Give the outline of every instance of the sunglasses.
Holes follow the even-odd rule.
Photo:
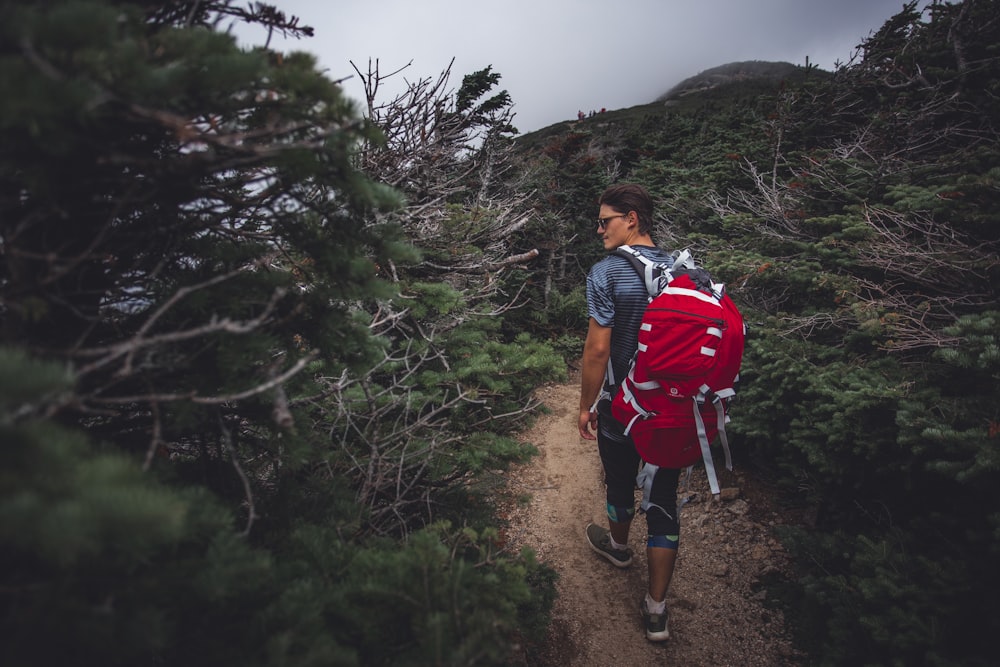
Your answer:
[[[628,214],[620,214],[616,215],[603,218],[598,218],[597,222],[598,230],[602,231],[606,229],[609,222],[616,218],[624,218]]]

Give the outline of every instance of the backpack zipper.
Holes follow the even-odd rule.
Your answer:
[[[726,324],[724,319],[714,318],[706,315],[668,308],[657,307],[655,308],[647,308],[647,311],[667,312],[706,320],[715,324],[721,329],[726,328]]]

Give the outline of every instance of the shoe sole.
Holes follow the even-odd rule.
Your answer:
[[[604,558],[613,565],[623,569],[629,567],[632,562],[631,556],[627,561],[621,561],[616,559],[612,556],[598,547],[590,540],[589,535],[586,538],[587,543],[593,551]]]
[[[660,642],[669,640],[670,635],[668,630],[664,630],[659,632],[651,632],[648,630],[646,630],[646,636],[647,640],[654,642]]]

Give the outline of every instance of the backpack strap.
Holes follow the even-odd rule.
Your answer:
[[[640,509],[647,514],[653,508],[658,509],[670,519],[676,519],[676,517],[671,515],[661,506],[652,502],[651,499],[652,485],[657,472],[659,470],[659,466],[644,461],[636,477],[636,484],[638,488],[642,489],[642,499],[640,505]],[[684,503],[679,503],[676,508],[676,512],[679,513]]]
[[[635,248],[628,245],[622,245],[612,252],[617,255],[626,258],[644,282],[650,301],[659,294],[667,279],[664,274],[668,269],[664,264],[652,261]]]
[[[613,251],[612,253],[627,259],[634,269],[643,281],[647,291],[649,301],[658,295],[667,282],[664,272],[667,270],[665,265],[653,261],[649,259],[636,249],[628,245],[623,245]],[[608,359],[605,381],[605,387],[619,384],[614,376],[611,359]],[[595,402],[595,407],[602,398],[612,398],[609,392],[602,390]]]
[[[725,425],[728,420],[723,401],[736,393],[731,389],[721,390],[717,392],[711,392],[707,386],[703,385],[698,396],[694,398],[694,407],[693,414],[695,419],[697,433],[712,494],[718,495],[720,490],[705,426],[700,411],[701,405],[707,400],[713,404],[717,417],[717,428],[721,444],[724,452],[726,469],[731,471],[733,468],[730,447],[725,429]]]

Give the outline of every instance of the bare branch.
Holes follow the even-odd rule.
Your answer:
[[[231,462],[243,486],[247,507],[247,522],[242,534],[244,537],[248,536],[257,516],[255,512],[255,504],[250,481],[243,469],[241,465],[235,449],[233,446],[231,433],[220,412],[218,415],[218,421],[221,437],[221,441],[224,449],[229,456]]]
[[[271,390],[290,379],[318,356],[318,351],[314,350],[306,356],[298,360],[292,367],[262,383],[237,393],[218,396],[200,396],[195,392],[164,394],[155,393],[124,396],[88,396],[84,398],[90,402],[104,405],[153,402],[189,401],[196,404],[209,405],[217,405],[242,400]]]

